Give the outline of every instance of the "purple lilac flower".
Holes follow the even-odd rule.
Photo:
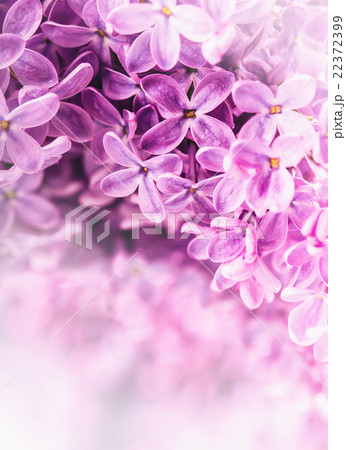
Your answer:
[[[155,126],[142,137],[141,148],[155,154],[161,154],[169,152],[181,143],[189,129],[197,143],[200,147],[209,145],[229,147],[230,143],[234,140],[234,136],[230,128],[225,124],[207,114],[223,102],[230,94],[234,80],[233,74],[222,71],[218,71],[207,76],[198,84],[190,100],[177,82],[168,76],[156,74],[145,77],[141,82],[144,90],[159,106],[160,113],[166,120]]]

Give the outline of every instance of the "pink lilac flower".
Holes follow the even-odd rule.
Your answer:
[[[178,83],[168,76],[156,74],[148,76],[142,79],[141,83],[145,93],[158,103],[160,113],[166,119],[143,135],[141,142],[141,148],[155,154],[161,154],[169,152],[181,143],[190,128],[193,137],[199,146],[211,145],[229,147],[230,143],[234,140],[234,136],[230,128],[225,124],[207,114],[223,102],[229,95],[232,89],[234,78],[233,74],[223,71],[219,71],[206,76],[197,86],[190,101]]]
[[[178,60],[180,52],[180,34],[186,38],[194,42],[202,42],[207,40],[212,35],[214,26],[213,22],[206,12],[196,6],[185,4],[176,5],[176,0],[154,0],[149,3],[128,5],[117,8],[109,15],[108,20],[114,27],[117,32],[124,35],[140,33],[153,26],[153,28],[150,32],[150,46],[152,55],[159,67],[163,70],[168,70],[174,67]]]
[[[257,81],[240,81],[236,83],[233,93],[233,100],[242,112],[257,113],[242,128],[238,137],[242,139],[249,139],[255,137],[262,139],[269,144],[273,139],[277,130],[282,134],[298,134],[308,139],[314,136],[314,131],[312,126],[307,118],[295,111],[308,105],[314,97],[316,88],[315,80],[311,77],[301,75],[286,81],[278,87],[277,94],[273,94],[269,87]]]
[[[123,197],[132,194],[138,187],[138,201],[141,211],[151,220],[155,222],[161,222],[165,214],[165,210],[157,190],[155,183],[162,174],[170,172],[171,173],[180,174],[182,169],[182,163],[179,155],[166,155],[153,158],[143,161],[124,145],[120,139],[116,134],[110,132],[105,135],[104,140],[105,149],[111,159],[117,163],[128,168],[112,173],[102,180],[101,185],[102,191],[106,194],[115,197]]]

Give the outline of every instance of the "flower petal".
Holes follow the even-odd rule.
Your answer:
[[[316,83],[315,79],[307,75],[300,75],[286,81],[279,86],[276,98],[277,100],[277,104],[288,108],[292,110],[301,108],[310,104],[313,99],[315,95],[316,89]]]
[[[222,231],[214,236],[210,241],[208,248],[208,252],[210,259],[214,262],[220,262],[231,261],[238,257],[245,249],[245,241],[241,233],[235,228],[234,229]]]
[[[192,108],[198,110],[198,112],[205,113],[212,111],[225,100],[230,95],[235,79],[233,73],[225,71],[218,71],[210,74],[203,78],[201,82],[197,86],[192,96],[191,102],[192,104]]]
[[[200,148],[196,154],[196,158],[200,165],[206,169],[219,173],[220,172],[224,172],[223,165],[224,158],[229,154],[229,150],[225,149],[221,147],[203,147],[205,148]]]
[[[138,186],[141,176],[138,167],[121,170],[113,173],[107,176],[101,181],[100,186],[102,191],[107,195],[114,197],[123,197],[127,196],[131,194],[135,191]]]
[[[140,4],[135,4],[127,5],[114,9],[108,18],[108,22],[110,22],[118,33],[126,35],[139,33],[151,27],[161,16],[160,10],[151,4],[138,3]]]
[[[278,249],[282,246],[286,239],[288,231],[288,217],[287,213],[278,213],[278,214],[268,211],[261,220],[259,224],[259,234],[258,247],[259,251],[264,252],[270,252],[274,251]]]
[[[24,51],[25,47],[25,41],[17,35],[12,34],[4,34],[0,35],[0,69],[6,68],[12,65],[16,61],[20,58]]]
[[[42,7],[39,0],[19,0],[12,4],[5,17],[3,25],[3,33],[12,33],[21,37],[22,39],[27,40],[33,35],[41,23],[42,15]]]
[[[239,257],[231,261],[222,263],[221,268],[221,274],[225,277],[234,281],[242,281],[246,280],[252,276],[256,267],[257,263],[247,263],[241,255]]]
[[[139,88],[133,80],[129,77],[119,72],[106,68],[105,68],[103,72],[102,81],[103,90],[106,96],[114,100],[121,100],[129,98],[133,96],[139,92]]]
[[[235,210],[243,203],[245,199],[246,181],[237,179],[230,175],[226,175],[222,181],[217,185],[214,191],[213,198],[214,205],[217,211],[222,214],[226,214]]]
[[[141,148],[153,154],[158,154],[156,155],[167,153],[172,150],[180,144],[184,138],[189,128],[189,121],[181,117],[173,117],[158,124],[144,134],[141,140]]]
[[[52,120],[53,126],[58,129],[61,133],[70,137],[72,141],[79,142],[86,142],[91,140],[93,135],[93,123],[89,115],[80,107],[76,105],[63,102],[61,102],[60,107],[56,115]]]
[[[174,10],[174,17],[175,25],[180,33],[186,38],[193,42],[203,42],[208,40],[213,35],[215,26],[213,21],[209,15],[204,11],[202,9],[192,5],[184,4],[182,5],[178,5]]]
[[[87,87],[93,76],[93,69],[91,65],[87,63],[82,63],[77,67],[65,78],[62,81],[52,88],[50,92],[58,95],[60,99],[70,98],[80,92]]]
[[[258,81],[238,81],[235,85],[232,95],[235,103],[241,111],[245,112],[254,113],[269,113],[269,107],[275,105],[275,100],[274,96],[272,92],[267,86],[262,83]]]
[[[52,119],[56,114],[59,108],[59,99],[57,95],[50,93],[36,99],[24,103],[16,108],[9,114],[8,119],[10,123],[22,128],[29,128],[36,127],[45,123]]]
[[[264,298],[265,292],[263,286],[259,283],[255,277],[251,277],[245,281],[244,281],[239,284],[239,292],[242,300],[246,307],[252,310],[258,308],[262,303]]]
[[[118,110],[93,87],[89,87],[83,90],[81,97],[83,105],[88,113],[95,119],[100,122],[106,125],[113,126],[116,124],[122,124],[123,122],[122,118]]]
[[[59,209],[51,202],[40,195],[34,194],[25,194],[25,196],[17,197],[14,204],[17,215],[23,222],[30,226],[43,230],[51,229],[57,226],[61,219]]]
[[[220,147],[229,148],[231,144],[235,139],[234,135],[231,129],[224,123],[213,117],[207,115],[203,115],[195,119],[192,119],[191,124],[191,128],[192,134],[196,142],[199,147],[210,146],[215,146]]]
[[[169,70],[173,68],[178,61],[180,52],[180,38],[179,33],[176,28],[174,22],[167,17],[162,17],[155,26],[152,31],[150,43],[152,56],[159,67],[163,70]]]
[[[49,87],[53,86],[58,83],[58,76],[55,68],[48,58],[32,50],[26,48],[21,56],[11,67],[13,71],[23,85],[31,85]]]
[[[156,64],[152,56],[150,48],[150,44],[152,29],[150,28],[145,31],[138,36],[132,44],[128,52],[126,57],[126,61],[129,72],[134,72],[136,73],[145,72],[153,68]]]
[[[123,166],[130,167],[135,167],[140,168],[143,162],[131,151],[127,148],[119,137],[113,132],[109,132],[105,134],[103,139],[104,147],[109,157],[114,161],[119,164]]]
[[[13,131],[9,130],[6,137],[6,148],[14,163],[25,173],[35,173],[39,171],[42,165],[44,158],[43,152],[39,144],[30,136],[25,132],[21,130],[17,130]]]
[[[173,155],[164,155],[152,158],[152,159],[144,161],[143,164],[145,167],[149,169],[151,176],[156,182],[160,176],[166,173],[172,173],[178,175],[180,175],[182,171],[183,165],[181,158],[177,155],[171,154]]]
[[[143,214],[150,220],[154,222],[158,223],[162,222],[165,216],[165,210],[154,182],[150,175],[146,175],[141,178],[139,185],[138,194],[138,198],[139,206]]]
[[[179,193],[186,190],[188,191],[193,185],[192,181],[178,176],[173,174],[165,174],[160,176],[157,182],[157,186],[160,191],[164,193],[170,194],[174,194]]]
[[[141,84],[146,94],[163,107],[171,114],[183,114],[184,109],[189,109],[188,100],[186,95],[177,82],[172,78],[165,75],[155,74],[146,76],[142,79]]]
[[[75,25],[68,25],[58,24],[53,22],[47,21],[42,24],[41,28],[46,37],[50,40],[55,44],[60,46],[64,48],[73,48],[82,46],[90,42],[96,35],[94,31],[86,27],[79,26]]]

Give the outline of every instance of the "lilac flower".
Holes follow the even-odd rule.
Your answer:
[[[257,81],[240,81],[236,83],[233,93],[233,100],[242,112],[258,113],[248,121],[242,128],[238,137],[241,139],[249,139],[255,137],[262,139],[268,144],[272,141],[278,128],[280,134],[298,134],[305,137],[308,140],[314,137],[315,133],[313,128],[308,119],[301,114],[295,111],[308,105],[314,99],[316,88],[316,84],[314,79],[308,76],[301,75],[286,81],[278,87],[276,97],[267,86]]]
[[[168,211],[180,211],[185,208],[190,204],[195,212],[196,214],[201,213],[202,215],[201,219],[208,222],[212,218],[210,215],[215,216],[216,212],[211,200],[215,187],[220,181],[222,177],[214,177],[195,183],[190,180],[171,174],[167,174],[160,176],[157,183],[158,189],[162,192],[169,195],[168,199],[165,203],[165,209]]]
[[[57,95],[53,94],[48,94],[19,106],[10,112],[7,106],[6,101],[2,93],[0,91],[0,158],[4,153],[9,155],[10,159],[25,173],[35,173],[41,168],[44,158],[43,152],[39,144],[26,132],[23,129],[39,126],[51,120],[59,109],[59,100]]]
[[[180,157],[176,155],[169,155],[157,157],[143,161],[124,145],[120,139],[116,134],[109,132],[104,136],[104,143],[105,149],[111,159],[117,163],[128,168],[111,174],[102,180],[101,185],[102,191],[106,194],[115,197],[123,197],[132,194],[138,188],[138,200],[141,211],[151,220],[155,222],[160,222],[164,219],[165,211],[155,184],[161,174],[168,173],[180,174],[182,169],[182,163]]]
[[[145,134],[141,141],[141,148],[155,154],[167,153],[180,144],[190,128],[195,141],[200,147],[209,145],[220,146],[227,148],[234,139],[231,129],[225,124],[207,114],[223,102],[230,94],[234,80],[233,74],[223,71],[209,74],[199,83],[190,100],[175,80],[167,76],[157,74],[148,76],[142,79],[142,86],[144,90],[160,107],[160,113],[166,120],[154,127]]]
[[[194,42],[201,42],[205,41],[212,35],[214,26],[213,22],[209,16],[203,10],[192,5],[182,4],[176,5],[176,0],[154,0],[150,3],[140,4],[133,4],[115,9],[107,19],[114,27],[117,32],[124,35],[140,33],[150,27],[154,26],[150,38],[150,46],[153,58],[162,70],[168,70],[174,67],[178,60],[180,51],[180,34],[186,38]]]
[[[304,155],[305,144],[303,139],[292,136],[280,136],[274,142],[271,148],[267,147],[260,140],[253,140],[249,142],[238,140],[233,147],[234,156],[233,161],[235,165],[246,173],[251,175],[246,187],[246,199],[249,205],[256,213],[257,217],[262,217],[268,208],[273,212],[281,212],[286,210],[292,201],[294,196],[294,181],[292,176],[287,169],[294,166],[301,160]]]

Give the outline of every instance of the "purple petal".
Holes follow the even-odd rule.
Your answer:
[[[203,78],[201,82],[198,85],[192,96],[191,102],[194,109],[198,110],[198,112],[205,113],[212,111],[225,100],[230,95],[235,79],[233,73],[224,71],[219,71],[210,74]]]
[[[162,154],[167,153],[172,150],[180,144],[184,138],[189,127],[189,121],[181,117],[173,117],[162,122],[155,126],[146,133],[144,135],[141,140],[141,148],[153,154]]]
[[[123,197],[127,196],[131,194],[135,191],[138,186],[141,176],[138,167],[134,168],[131,168],[118,171],[107,176],[101,181],[100,186],[102,191],[107,195],[114,197]]]
[[[0,37],[0,69],[4,69],[12,65],[16,61],[20,58],[24,51],[25,47],[25,41],[17,35],[11,34],[2,34]]]
[[[266,209],[270,209],[273,212],[283,212],[289,207],[294,195],[294,182],[292,177],[286,169],[282,168],[277,169],[263,170],[255,175],[247,185],[246,194],[247,201],[251,207],[255,210],[256,214],[260,217],[265,213]]]
[[[231,280],[224,277],[221,272],[222,266],[221,264],[215,273],[211,286],[211,289],[216,292],[221,291],[228,289],[236,284],[236,281]]]
[[[196,154],[196,158],[200,165],[206,169],[216,172],[224,172],[223,165],[224,160],[225,156],[229,155],[229,150],[221,147],[205,147],[198,150]]]
[[[6,118],[9,113],[9,109],[7,105],[6,99],[2,91],[0,91],[0,114],[1,118]]]
[[[306,117],[301,114],[297,112],[288,110],[284,110],[283,114],[279,114],[276,118],[280,134],[289,134],[298,135],[305,139],[305,147],[312,147],[316,133],[310,121]]]
[[[230,175],[226,175],[222,181],[216,186],[213,196],[213,200],[216,210],[222,214],[226,214],[235,210],[244,202],[245,196],[246,182],[242,180],[239,180]]]
[[[41,169],[44,158],[43,152],[39,144],[30,136],[22,130],[17,130],[13,131],[9,130],[6,137],[6,148],[14,163],[25,173],[34,173]]]
[[[276,214],[269,211],[265,215],[261,220],[259,224],[259,234],[258,247],[259,251],[264,252],[270,252],[274,251],[278,249],[282,246],[286,239],[288,231],[288,216],[286,213],[282,213]]]
[[[127,54],[126,61],[129,72],[134,72],[136,73],[145,72],[153,68],[156,64],[152,56],[150,48],[150,44],[152,29],[150,28],[139,35],[132,44],[130,49]]]
[[[209,39],[213,35],[215,26],[213,21],[207,13],[200,8],[196,7],[196,6],[184,4],[185,5],[178,5],[174,10],[175,25],[180,33],[186,38],[193,42],[203,42]]]
[[[42,230],[47,230],[53,228],[59,224],[60,218],[60,213],[58,208],[52,203],[41,196],[36,194],[24,194],[26,196],[18,197],[14,203],[17,215],[26,224]]]
[[[159,121],[158,114],[156,109],[153,105],[149,104],[145,106],[144,106],[137,111],[136,113],[136,117],[138,128],[138,132],[142,134],[146,133],[148,131],[152,128],[159,123]]]
[[[142,177],[139,184],[138,195],[138,200],[139,206],[143,214],[150,220],[154,222],[162,222],[165,215],[165,211],[157,189],[153,180],[150,175],[145,175],[147,176]]]
[[[132,167],[141,168],[142,162],[135,154],[126,147],[120,138],[114,132],[109,132],[105,134],[103,141],[105,149],[108,155],[112,160],[121,165],[127,167]]]
[[[202,235],[193,239],[188,245],[187,250],[189,256],[195,259],[200,260],[208,260],[209,258],[208,250],[209,240],[207,237]]]
[[[6,186],[15,182],[21,177],[23,173],[21,169],[14,165],[9,169],[4,170],[0,170],[0,188]]]
[[[85,142],[90,141],[93,135],[93,123],[89,115],[80,107],[76,105],[63,102],[61,102],[60,107],[56,115],[51,122],[53,126],[63,134],[69,136],[72,141],[81,142]]]
[[[291,267],[300,266],[309,262],[312,258],[312,256],[308,253],[307,248],[307,243],[308,242],[304,241],[295,245],[288,250],[285,254],[285,259],[288,265],[293,266]]]
[[[79,47],[88,43],[96,36],[95,31],[88,28],[74,25],[66,25],[58,24],[53,22],[47,21],[42,24],[41,28],[46,37],[50,40],[55,44],[60,46],[64,48],[72,48]]]
[[[82,101],[83,105],[87,111],[93,118],[102,123],[106,125],[113,126],[116,124],[122,124],[123,122],[122,118],[120,114],[114,106],[99,93],[96,89],[92,87],[87,87],[82,93]]]
[[[13,33],[25,40],[29,39],[35,32],[41,23],[42,15],[42,7],[39,0],[18,0],[11,6],[6,15],[3,25],[3,33]]]
[[[91,65],[87,63],[82,63],[77,67],[65,78],[59,83],[51,89],[51,92],[57,94],[60,99],[70,98],[83,90],[88,85],[91,80],[93,76],[93,69]]]
[[[90,29],[91,28],[100,29],[104,30],[106,27],[106,25],[104,21],[99,14],[96,0],[88,0],[83,8],[82,15],[84,21]]]
[[[274,106],[276,101],[273,94],[269,88],[265,85],[260,82],[256,81],[238,81],[235,85],[232,95],[235,103],[243,112],[260,113],[268,113],[270,106]]]
[[[190,194],[192,194],[187,190],[185,190],[173,196],[167,201],[165,203],[165,210],[168,212],[178,212],[184,210],[191,201],[192,198]]]
[[[57,95],[49,93],[43,96],[25,103],[17,107],[9,114],[8,119],[11,124],[15,124],[17,127],[26,128],[36,127],[45,123],[52,119],[56,114],[59,108],[59,99]]]
[[[288,80],[279,86],[277,94],[276,99],[277,104],[284,106],[292,110],[301,108],[310,104],[313,99],[315,95],[316,89],[316,81],[312,77],[305,75],[300,75]]]
[[[103,89],[106,96],[112,99],[116,100],[120,100],[129,98],[139,92],[139,88],[131,78],[127,76],[113,70],[106,68],[103,73],[102,82]]]
[[[163,117],[168,117],[172,114],[183,114],[183,110],[188,109],[188,100],[186,95],[177,82],[173,79],[165,75],[157,74],[153,74],[142,79],[141,84],[146,94],[168,111],[170,114]]]
[[[23,85],[31,85],[49,87],[53,86],[58,83],[58,78],[56,70],[53,64],[45,57],[34,51],[27,49],[25,49],[22,55],[11,67],[13,71]]]
[[[172,173],[178,175],[180,175],[182,171],[183,165],[181,158],[177,155],[171,154],[173,155],[164,155],[152,158],[152,159],[144,161],[143,164],[145,167],[149,169],[151,176],[156,182],[160,176],[166,173]]]
[[[157,182],[157,186],[160,191],[164,193],[170,194],[174,194],[179,193],[183,191],[188,191],[193,185],[192,181],[172,174],[165,174],[161,175]]]
[[[6,70],[7,69],[2,69],[2,67],[0,67],[0,90],[5,93],[9,85],[10,79],[10,71]],[[2,61],[1,57],[1,53],[0,55],[0,58]],[[1,40],[1,35],[0,38]],[[0,45],[1,47],[1,43]],[[1,49],[0,51],[1,52]]]
[[[225,124],[217,119],[206,115],[203,115],[199,117],[191,120],[191,128],[192,134],[196,142],[199,147],[212,146],[220,147],[229,148],[231,144],[235,139],[234,135],[231,129]]]
[[[97,57],[93,51],[89,50],[82,53],[74,59],[72,63],[68,66],[64,72],[65,77],[78,67],[81,63],[86,63],[90,64],[93,68],[94,77],[98,72],[99,70],[99,61]]]
[[[151,27],[161,16],[160,9],[151,4],[133,4],[114,9],[112,13],[109,15],[108,20],[119,34],[134,34],[139,33]]]
[[[150,45],[151,51],[153,58],[161,70],[169,70],[173,68],[178,61],[180,52],[180,37],[174,22],[167,17],[162,17],[155,26],[152,31]]]

